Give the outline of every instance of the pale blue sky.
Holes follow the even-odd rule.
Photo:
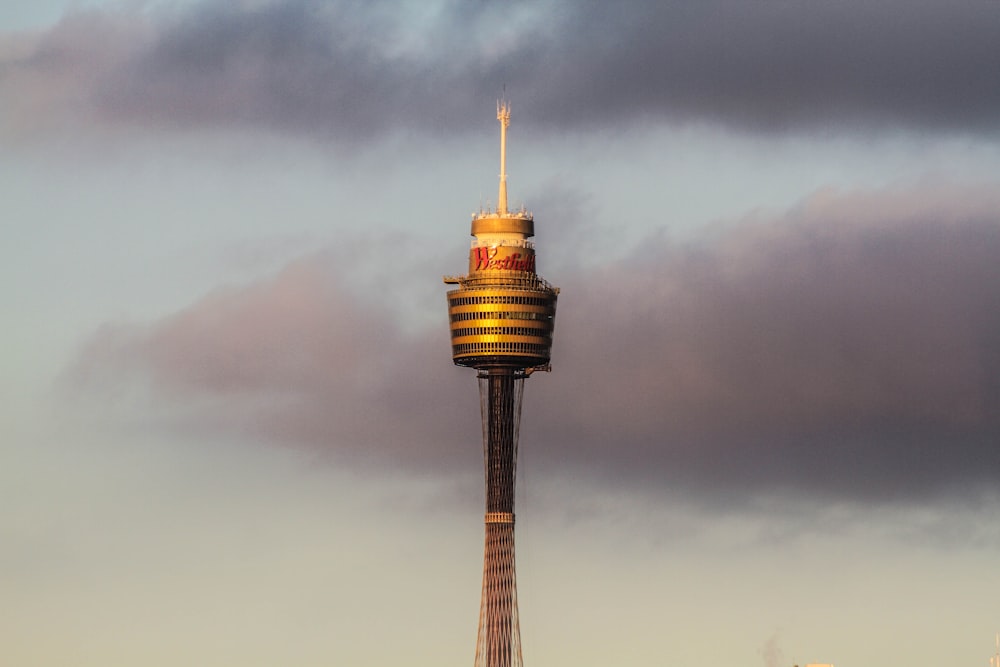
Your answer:
[[[472,661],[482,560],[482,461],[474,377],[449,361],[442,276],[464,270],[471,211],[496,199],[497,133],[493,104],[505,85],[513,107],[508,163],[510,200],[535,211],[540,273],[561,289],[552,374],[532,377],[525,395],[518,488],[518,576],[525,662],[529,665],[889,664],[935,667],[985,664],[998,626],[1000,372],[995,251],[1000,251],[1000,101],[995,85],[1000,5],[969,2],[942,17],[933,3],[902,5],[753,3],[655,4],[512,3],[507,24],[502,3],[208,2],[6,3],[0,9],[0,224],[6,240],[0,282],[5,327],[0,334],[0,663],[15,665],[462,665]]]

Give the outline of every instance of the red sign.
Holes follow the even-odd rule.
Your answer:
[[[470,271],[505,270],[535,272],[535,255],[533,251],[524,248],[499,246],[497,247],[477,247],[472,249],[470,259]]]

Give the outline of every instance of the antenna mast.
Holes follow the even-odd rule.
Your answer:
[[[506,100],[499,100],[497,103],[497,118],[500,123],[501,129],[500,172],[499,193],[497,211],[498,215],[507,215],[506,162],[506,131],[510,121],[510,108]]]

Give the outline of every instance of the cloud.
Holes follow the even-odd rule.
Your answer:
[[[110,73],[135,54],[150,37],[153,28],[142,15],[91,10],[68,15],[49,30],[33,34],[0,34],[0,95],[5,100],[0,114],[0,139],[41,136],[57,127],[79,128],[102,123],[103,119],[97,104],[98,91],[105,83]]]
[[[406,323],[393,318],[392,304],[397,295],[368,285],[349,287],[356,262],[334,248],[293,262],[270,279],[251,285],[218,289],[187,308],[150,325],[106,324],[89,340],[66,378],[71,387],[99,388],[119,398],[122,414],[139,413],[176,432],[191,429],[314,449],[341,460],[392,462],[409,468],[436,467],[448,461],[469,439],[458,431],[467,421],[475,427],[477,415],[463,419],[459,413],[476,409],[477,401],[462,405],[449,362],[447,330],[404,332]]]
[[[873,192],[818,192],[783,214],[747,218],[686,244],[651,237],[625,259],[607,264],[580,262],[576,271],[548,277],[562,286],[554,351],[554,373],[529,379],[524,427],[531,433],[533,466],[613,488],[679,491],[708,502],[742,502],[751,497],[787,494],[816,501],[912,502],[939,496],[978,497],[1000,474],[1000,313],[1000,219],[1000,198],[993,189],[926,185],[920,188]],[[443,294],[407,292],[415,300],[402,312],[390,282],[357,283],[357,261],[330,249],[296,261],[274,276],[254,284],[217,290],[189,307],[146,325],[107,325],[88,340],[70,374],[72,387],[100,401],[115,392],[147,397],[145,405],[129,404],[128,414],[168,415],[168,424],[310,448],[345,459],[437,473],[475,466],[478,421],[472,375],[449,365]],[[436,283],[438,276],[427,274],[430,255],[421,253],[421,262],[393,264],[399,284]],[[413,326],[410,314],[440,311],[440,326]],[[436,257],[443,269],[463,259]]]
[[[720,494],[789,489],[822,497],[892,501],[985,488],[1000,470],[1000,458],[994,445],[1000,432],[1000,321],[994,306],[1000,272],[994,259],[1000,248],[999,198],[988,191],[928,187],[924,189],[863,193],[819,192],[783,215],[742,222],[689,246],[652,239],[624,261],[574,277],[561,299],[553,385],[542,397],[548,418],[542,441],[566,442],[566,454],[606,476]]]
[[[996,134],[1000,113],[1000,90],[993,84],[1000,59],[1000,8],[991,2],[942,7],[938,2],[737,3],[720,0],[698,3],[633,2],[623,6],[602,3],[442,2],[410,6],[384,2],[319,3],[296,0],[258,3],[205,2],[143,11],[107,9],[70,14],[52,28],[30,35],[0,35],[0,90],[16,104],[3,112],[8,134],[17,135],[67,114],[106,126],[127,125],[173,129],[247,126],[330,138],[344,144],[362,142],[399,130],[444,134],[463,130],[508,83],[526,123],[565,129],[581,127],[615,128],[635,122],[708,122],[753,132],[872,130],[890,128]]]
[[[990,36],[1000,24],[1000,8],[987,4],[968,5],[954,12],[932,2],[838,3],[732,2],[722,0],[703,3],[632,3],[627,10],[594,2],[570,15],[541,47],[542,74],[530,78],[530,92],[525,96],[552,125],[589,119],[602,124],[637,118],[660,118],[707,121],[752,131],[821,130],[898,127],[947,130],[995,132],[994,111],[1000,103],[1000,94],[989,83],[993,66],[1000,61],[1000,48]],[[526,73],[539,63],[526,57],[517,72]]]

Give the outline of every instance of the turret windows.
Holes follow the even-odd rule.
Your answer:
[[[449,299],[451,307],[473,305],[500,304],[521,305],[544,306],[551,306],[554,301],[552,297],[537,297],[505,295],[484,295],[481,296],[453,297]]]
[[[453,338],[469,336],[482,336],[489,335],[512,336],[550,337],[550,330],[540,328],[514,327],[486,326],[488,327],[475,327],[455,329],[451,332]]]
[[[515,311],[473,311],[471,312],[464,312],[452,313],[450,316],[450,322],[457,322],[473,320],[509,319],[548,322],[553,319],[553,314],[549,312]]]
[[[512,354],[543,358],[548,359],[550,346],[529,343],[511,342],[478,342],[453,345],[453,356],[502,354]]]

